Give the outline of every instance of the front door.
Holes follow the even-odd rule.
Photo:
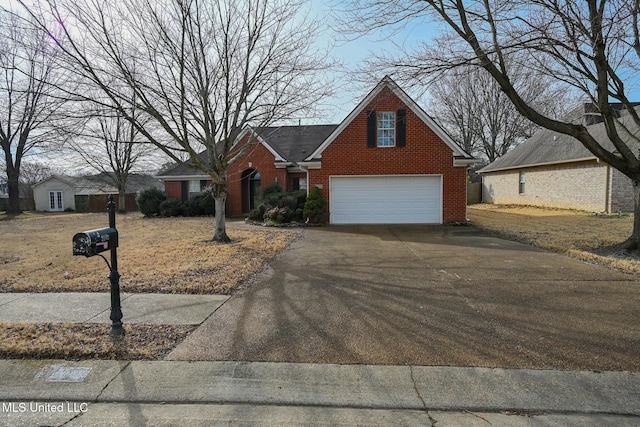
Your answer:
[[[259,172],[254,169],[248,169],[243,172],[241,180],[242,194],[242,212],[247,213],[260,205],[260,183],[261,177]]]
[[[251,176],[250,181],[250,210],[251,210],[259,206],[260,202],[260,191],[261,187],[260,174],[256,173]]]
[[[62,211],[64,210],[63,201],[63,192],[61,191],[50,191],[49,194],[49,210],[52,211]]]

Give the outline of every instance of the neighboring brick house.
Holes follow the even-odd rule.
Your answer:
[[[479,171],[483,178],[483,202],[498,204],[517,204],[574,209],[596,212],[634,211],[633,189],[631,180],[614,168],[600,160],[590,152],[575,138],[548,130],[541,130],[524,142]],[[603,123],[588,125],[589,132],[604,146],[613,152],[613,144],[609,141]],[[594,116],[586,116],[593,123]],[[586,112],[589,104],[584,104]]]
[[[288,126],[246,130],[240,137],[239,147],[252,136],[259,142],[250,144],[240,159],[230,166],[228,178],[227,216],[239,216],[258,204],[264,187],[277,182],[286,190],[320,188],[328,203],[331,223],[437,223],[466,221],[466,168],[476,160],[454,142],[439,125],[388,77],[385,77],[339,125]],[[176,167],[159,174],[165,183],[165,190],[170,197],[186,200],[193,193],[200,191],[210,182],[205,175],[191,172],[183,167]]]

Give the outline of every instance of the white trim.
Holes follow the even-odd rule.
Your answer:
[[[257,139],[270,153],[274,155],[276,163],[280,162],[291,163],[285,159],[262,138],[253,128],[249,126],[242,131],[236,139],[236,142],[232,145],[234,146],[238,144],[247,132],[251,132]]]
[[[466,158],[470,155],[464,152],[443,129],[410,97],[387,75],[382,80],[355,108],[339,125],[316,150],[304,159],[305,162],[321,158],[323,152],[345,129],[364,109],[368,105],[378,96],[386,86],[429,127],[433,130],[436,135],[452,149],[454,156],[462,156]]]
[[[478,160],[474,158],[475,159],[467,159],[469,158],[462,159],[458,159],[454,157],[453,162],[453,166],[456,167],[467,166],[472,165],[478,163]]]
[[[321,169],[321,162],[319,161],[305,161],[301,162],[297,162],[300,167],[303,167],[309,169]]]
[[[364,178],[400,178],[404,177],[409,178],[432,178],[436,177],[439,178],[439,195],[438,218],[437,224],[443,224],[443,213],[444,199],[443,188],[444,174],[376,174],[372,174],[370,175],[329,175],[329,207],[330,223],[333,224],[333,214],[332,212],[334,204],[333,199],[333,186],[332,182],[334,178],[351,178],[355,179]]]

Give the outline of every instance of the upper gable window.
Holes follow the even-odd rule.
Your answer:
[[[377,119],[377,143],[378,147],[392,147],[396,145],[396,112],[379,112]]]
[[[374,110],[368,110],[366,117],[366,139],[368,148],[385,147],[406,147],[407,113],[406,109],[399,109],[395,112],[377,112]]]

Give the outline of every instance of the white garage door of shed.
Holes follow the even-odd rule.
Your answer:
[[[362,177],[330,177],[330,198],[331,224],[389,224],[412,223],[442,223],[442,217],[441,176],[366,176]]]

